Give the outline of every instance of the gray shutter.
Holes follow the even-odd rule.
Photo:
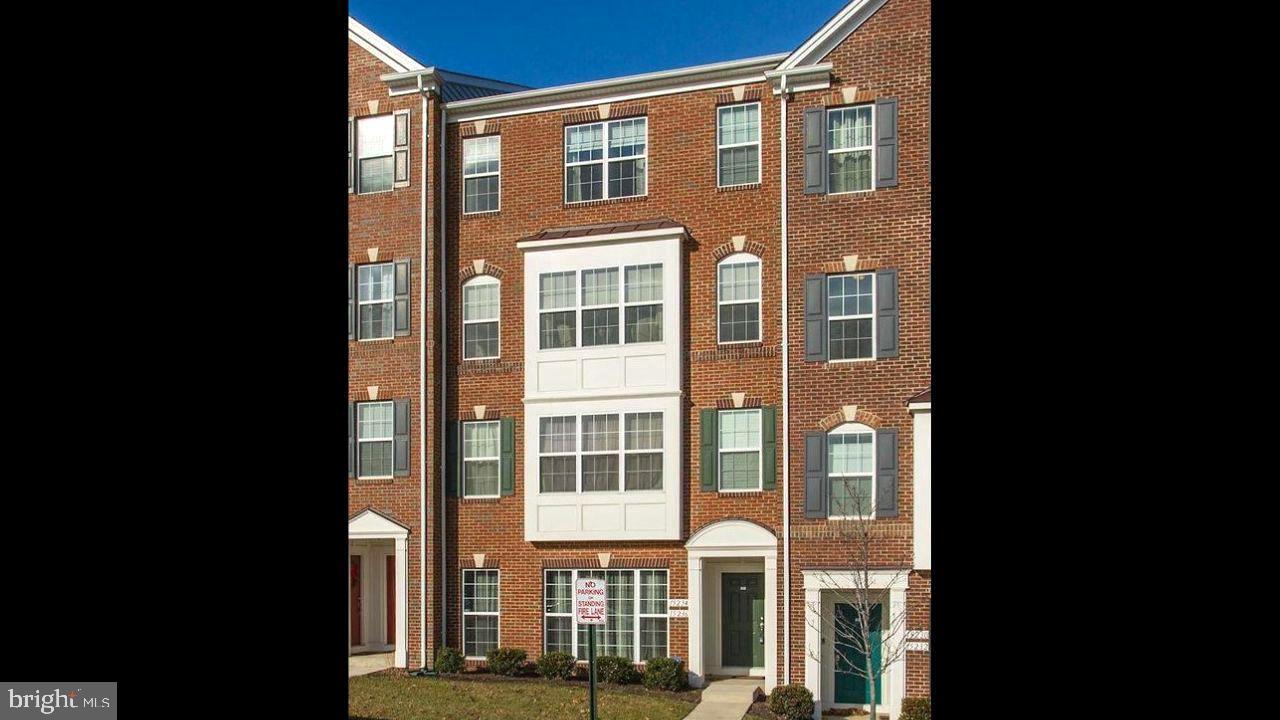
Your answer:
[[[804,194],[821,194],[827,192],[827,156],[825,118],[826,110],[823,106],[815,108],[806,108],[804,114]]]
[[[356,304],[355,300],[356,292],[356,270],[353,263],[348,263],[348,287],[349,305],[348,309],[349,323],[349,340],[355,340],[357,337],[357,331]]]
[[[809,518],[827,518],[827,434],[821,431],[812,431],[805,433],[805,516]]]
[[[898,492],[898,433],[896,428],[883,428],[876,431],[875,439],[876,445],[876,498],[875,517],[896,517],[898,513],[897,498]]]
[[[875,108],[876,144],[876,187],[881,188],[898,186],[897,98],[882,98],[876,100]]]
[[[447,494],[451,496],[461,496],[460,459],[460,421],[451,420],[446,423],[445,463],[446,467],[446,486]]]
[[[354,192],[354,142],[355,138],[354,133],[355,122],[354,117],[348,117],[348,161],[347,165],[348,173],[348,193]]]
[[[408,476],[410,472],[410,415],[409,411],[410,405],[408,399],[394,399],[393,429],[393,454],[394,458],[393,475],[398,476]]]
[[[349,401],[348,436],[348,479],[356,477],[355,468],[355,403]]]
[[[500,495],[514,495],[514,459],[515,451],[514,418],[500,418],[500,425],[500,471]]]
[[[702,409],[700,413],[700,470],[701,490],[715,492],[717,488],[716,468],[717,464],[717,431],[718,411],[714,409]]]
[[[776,408],[771,406],[761,407],[762,449],[762,489],[776,489]]]
[[[899,353],[898,331],[899,321],[897,269],[877,270],[875,280],[876,326],[875,330],[877,339],[876,358],[898,357]]]
[[[805,277],[805,361],[827,361],[827,327],[826,276],[822,274],[812,274]]]
[[[394,306],[394,336],[404,336],[410,334],[410,259],[395,261],[394,283],[395,287]]]
[[[409,185],[410,173],[410,110],[403,110],[394,112],[394,164],[393,187],[405,187]]]

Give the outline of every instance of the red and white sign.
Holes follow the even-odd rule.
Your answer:
[[[574,609],[576,621],[579,625],[604,625],[606,621],[607,595],[607,587],[605,579],[589,578],[578,578],[575,584],[575,596]]]

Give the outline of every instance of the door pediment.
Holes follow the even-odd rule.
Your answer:
[[[371,508],[367,508],[351,518],[348,524],[348,538],[406,538],[409,532],[409,528],[385,515]]]

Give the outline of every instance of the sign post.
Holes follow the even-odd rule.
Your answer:
[[[596,578],[579,578],[575,584],[575,618],[578,625],[586,625],[588,629],[589,693],[590,720],[597,720],[596,683],[596,668],[595,629],[597,625],[604,625],[606,620],[607,600],[607,585],[605,580]]]

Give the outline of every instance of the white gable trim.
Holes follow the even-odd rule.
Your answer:
[[[842,42],[855,30],[882,6],[888,0],[852,0],[817,32],[808,39],[778,66],[777,70],[786,70],[818,62]]]
[[[348,533],[349,539],[406,539],[410,529],[374,510],[369,507],[349,520],[348,527]]]
[[[397,72],[406,72],[425,69],[422,65],[353,18],[348,16],[348,37]]]

